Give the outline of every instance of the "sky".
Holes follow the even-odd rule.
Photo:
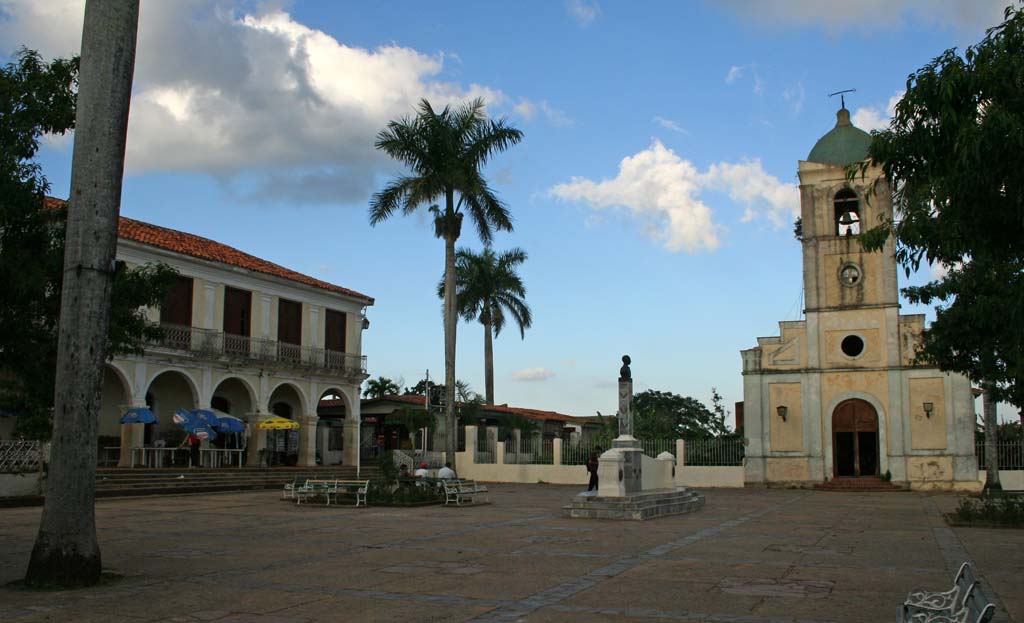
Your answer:
[[[438,107],[483,97],[490,115],[505,118],[525,133],[522,143],[493,158],[485,173],[515,218],[515,231],[496,235],[495,250],[521,246],[530,256],[521,270],[535,321],[523,339],[509,327],[494,341],[496,402],[579,415],[614,412],[620,356],[631,355],[635,391],[653,389],[689,395],[708,403],[716,386],[730,409],[742,396],[740,350],[755,346],[757,336],[778,335],[778,321],[802,318],[801,252],[791,227],[799,211],[796,165],[834,124],[839,102],[827,94],[845,89],[855,125],[867,130],[883,127],[910,74],[948,48],[969,46],[1000,21],[1006,0],[767,0],[677,1],[541,0],[429,3],[391,0],[361,2],[142,0],[121,214],[211,238],[287,267],[373,296],[363,347],[370,372],[413,385],[426,374],[443,379],[443,325],[436,285],[443,273],[444,250],[424,213],[369,225],[368,199],[402,169],[373,147],[374,137],[391,120],[410,115],[422,97]],[[52,58],[78,52],[83,0],[0,0],[0,55],[7,59],[23,45]],[[457,376],[483,392],[483,326],[464,322],[458,328]],[[71,138],[49,136],[39,158],[55,196],[66,197],[70,184]],[[482,244],[467,227],[459,245],[478,250]],[[904,279],[901,285],[926,281],[929,269]],[[904,301],[902,313],[929,313]]]

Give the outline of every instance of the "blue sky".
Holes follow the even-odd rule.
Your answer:
[[[531,255],[522,270],[535,320],[524,341],[511,329],[495,341],[496,402],[586,415],[613,412],[619,356],[631,354],[636,388],[672,391],[707,401],[716,385],[729,405],[743,398],[739,351],[778,331],[776,322],[801,317],[800,249],[790,230],[797,210],[796,163],[833,124],[838,103],[827,93],[856,87],[846,104],[864,129],[881,126],[910,73],[947,48],[971,44],[1000,19],[1002,1],[831,1],[615,2],[594,0],[430,3],[404,2],[218,2],[145,0],[142,9],[122,214],[198,234],[377,298],[363,342],[371,373],[415,383],[428,367],[435,378],[443,376],[441,306],[433,292],[443,270],[443,247],[422,215],[368,225],[367,198],[399,169],[371,147],[374,136],[389,120],[409,113],[420,96],[439,104],[484,96],[491,114],[506,117],[525,132],[524,142],[494,159],[486,173],[515,216],[515,233],[498,235],[495,248],[522,247]],[[22,44],[51,56],[72,54],[80,39],[82,0],[0,1],[0,52],[8,56]],[[458,376],[483,391],[482,327],[464,322],[459,328]],[[54,195],[67,196],[70,168],[70,139],[51,139],[40,156]],[[481,247],[468,227],[462,245]]]

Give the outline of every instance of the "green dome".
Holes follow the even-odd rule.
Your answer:
[[[837,113],[837,122],[834,128],[817,141],[810,153],[807,160],[812,162],[844,166],[866,159],[871,141],[871,135],[851,124],[849,110],[842,108]]]

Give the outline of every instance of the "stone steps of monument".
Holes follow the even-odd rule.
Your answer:
[[[690,489],[682,489],[657,492],[647,492],[643,494],[624,498],[575,496],[568,506],[563,507],[563,514],[568,517],[579,518],[645,520],[663,516],[693,512],[702,507],[706,501],[702,495]]]
[[[826,491],[853,492],[885,492],[908,491],[909,487],[905,485],[897,484],[883,480],[878,477],[837,477],[815,486],[816,489]]]

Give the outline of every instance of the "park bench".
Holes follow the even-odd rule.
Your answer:
[[[304,484],[295,490],[295,500],[297,505],[315,499],[324,499],[326,505],[330,505],[332,500],[337,504],[340,496],[351,496],[355,498],[355,507],[367,505],[367,492],[369,480],[316,479],[315,479],[308,479]]]
[[[457,505],[483,503],[489,503],[489,495],[488,488],[484,485],[479,484],[472,480],[458,479],[442,481],[445,494],[445,506],[453,502]]]
[[[307,480],[313,477],[306,475],[302,476],[296,476],[291,483],[285,483],[283,490],[282,500],[292,500],[296,499],[296,491],[305,485]]]
[[[995,612],[995,606],[987,599],[969,563],[963,562],[954,578],[953,586],[947,591],[929,591],[918,589],[911,591],[899,610],[897,623],[986,623],[991,620]]]

